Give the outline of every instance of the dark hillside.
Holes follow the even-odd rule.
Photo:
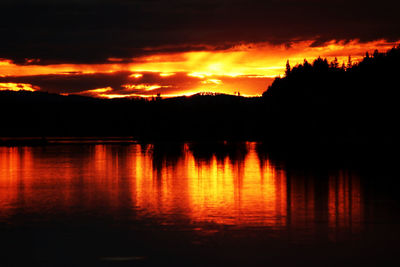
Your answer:
[[[276,134],[268,135],[269,139],[295,143],[302,142],[327,142],[331,143],[378,142],[391,142],[398,137],[397,124],[399,109],[398,100],[400,65],[400,47],[392,49],[385,53],[375,52],[371,57],[367,54],[363,60],[358,64],[341,67],[335,61],[330,63],[325,59],[319,58],[311,64],[306,61],[302,64],[298,65],[293,68],[288,67],[284,78],[277,78],[263,95],[266,109],[265,113],[273,121],[269,121],[277,128]]]

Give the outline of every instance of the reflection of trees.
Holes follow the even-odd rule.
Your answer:
[[[152,154],[153,170],[158,172],[162,172],[161,171],[163,167],[175,167],[177,164],[179,159],[183,157],[184,145],[183,143],[160,142],[153,144],[151,150]]]
[[[200,142],[196,143],[192,143],[189,145],[189,149],[192,153],[196,161],[210,162],[215,155],[218,162],[223,163],[227,157],[231,162],[233,164],[244,160],[248,152],[247,145],[245,142],[219,142],[205,143]]]

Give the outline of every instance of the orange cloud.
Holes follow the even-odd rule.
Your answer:
[[[131,75],[128,77],[139,78],[144,77],[142,76],[144,75],[139,73],[135,73]]]
[[[132,84],[126,84],[121,86],[127,89],[134,90],[141,90],[150,91],[161,88],[163,86],[157,85],[139,84],[140,85]]]
[[[175,75],[175,73],[160,73],[160,76],[163,77],[167,77]]]
[[[19,91],[23,90],[28,91],[34,91],[39,89],[40,88],[30,85],[32,84],[20,83],[0,83],[0,91]]]
[[[104,94],[113,90],[113,88],[109,87],[105,87],[107,88],[99,88],[90,90],[86,90],[75,94],[80,95],[94,97],[98,97],[100,95]],[[68,95],[67,93],[66,95]]]

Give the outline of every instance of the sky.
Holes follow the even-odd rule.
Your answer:
[[[287,59],[294,66],[306,58],[311,61],[319,56],[333,60],[336,56],[340,62],[347,61],[349,54],[355,63],[368,51],[384,51],[400,43],[400,20],[398,16],[400,1],[394,0],[204,0],[38,0],[1,0],[0,5],[0,90],[26,90],[65,94],[74,94],[107,98],[156,95],[167,96],[188,95],[199,92],[236,93],[246,96],[261,95],[277,76],[283,75]]]

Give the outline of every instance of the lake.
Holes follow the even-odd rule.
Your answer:
[[[158,266],[162,265],[203,266],[304,266],[367,266],[388,265],[398,260],[400,212],[396,166],[383,160],[381,154],[353,155],[336,153],[327,157],[298,153],[289,158],[270,153],[261,144],[250,142],[221,143],[93,144],[88,143],[72,144],[66,142],[42,146],[0,147],[0,206],[1,266],[25,266],[35,264],[41,266]]]

